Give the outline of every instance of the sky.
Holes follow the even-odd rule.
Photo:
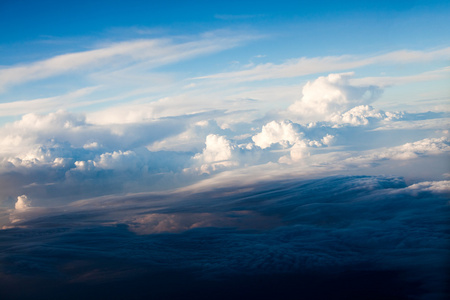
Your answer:
[[[296,285],[307,299],[360,299],[371,292],[375,299],[444,299],[448,294],[448,215],[450,184],[450,27],[450,3],[446,1],[138,1],[5,1],[0,1],[0,240],[1,250],[0,295],[7,299],[52,299],[90,295],[95,300],[106,286],[112,292],[108,297],[149,298],[144,285],[152,281],[155,298],[177,299],[191,294],[200,299],[217,295],[255,299],[282,292],[287,299],[297,299]],[[327,285],[328,293],[317,287]],[[278,282],[268,288],[265,282]],[[378,284],[386,288],[373,291]]]

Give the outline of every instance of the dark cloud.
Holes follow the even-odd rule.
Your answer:
[[[216,293],[221,300],[230,297],[257,299],[283,294],[286,299],[295,299],[300,295],[313,299],[362,299],[369,295],[376,299],[444,299],[449,260],[448,183],[423,183],[407,186],[401,178],[354,176],[300,181],[269,182],[236,190],[232,188],[196,193],[157,193],[87,199],[62,208],[44,211],[24,210],[13,215],[23,220],[12,224],[18,227],[3,230],[0,239],[1,251],[0,294],[7,298],[32,299],[55,299],[69,291],[76,291],[68,298],[86,297],[92,299],[118,299],[125,296],[131,299],[146,299],[151,296],[160,299],[179,299],[187,295],[203,300]],[[150,231],[157,226],[166,230]]]

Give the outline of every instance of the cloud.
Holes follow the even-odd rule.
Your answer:
[[[395,161],[411,161],[423,158],[434,156],[445,158],[445,154],[450,151],[450,140],[446,137],[439,138],[427,138],[413,142],[406,143],[399,146],[378,148],[379,149],[373,149],[358,153],[358,155],[351,153],[346,154],[345,156],[336,158],[336,163],[343,163],[343,165],[353,165],[359,168],[374,167],[374,164],[378,164],[384,161]],[[441,164],[440,160],[433,162],[433,168],[437,170],[443,166],[435,165],[436,163]],[[411,170],[406,170],[410,173],[413,169],[411,164]],[[395,164],[400,169],[402,164],[399,165]],[[370,172],[370,168],[366,170]],[[432,167],[430,165],[426,167]],[[406,173],[405,175],[410,175]]]
[[[145,161],[140,161],[145,157],[137,157],[136,153],[130,150],[124,151],[118,150],[120,151],[106,152],[101,154],[92,160],[82,161],[74,161],[75,170],[84,171],[105,170],[113,170],[118,172],[130,170],[134,173],[140,171],[138,170],[145,165]]]
[[[326,57],[308,58],[304,57],[297,59],[292,59],[282,64],[277,65],[272,63],[259,64],[252,68],[245,70],[215,74],[196,78],[196,79],[225,80],[235,82],[255,81],[279,78],[286,78],[303,76],[316,73],[329,72],[345,69],[352,69],[366,65],[367,63],[363,61],[351,61],[345,60],[350,57]]]
[[[263,149],[270,147],[273,144],[279,144],[285,147],[292,145],[300,141],[302,134],[295,129],[293,123],[287,121],[279,122],[273,121],[263,126],[261,132],[251,138],[257,147],[258,146]]]
[[[331,74],[326,77],[322,76],[312,82],[309,82],[303,87],[301,100],[297,101],[289,107],[289,111],[302,117],[314,120],[329,120],[333,114],[338,114],[357,106],[371,103],[379,97],[382,91],[379,87],[373,86],[354,86],[350,84],[350,79],[354,73],[342,73],[340,74]]]
[[[437,115],[430,114],[424,118],[420,118],[420,114],[413,114],[403,113],[401,118],[398,121],[385,123],[373,130],[383,131],[400,130],[414,130],[418,131],[423,130],[433,130],[445,132],[444,128],[448,128],[450,123],[450,119],[444,115],[436,114]],[[416,118],[419,117],[419,119]]]
[[[132,151],[127,151],[123,152],[119,150],[120,151],[115,151],[111,153],[105,153],[101,154],[99,160],[95,162],[95,166],[104,169],[113,169],[118,170],[131,168],[129,169],[136,169],[136,154]]]
[[[334,135],[326,134],[321,140],[315,140],[306,138],[304,133],[300,131],[301,125],[286,120],[281,122],[273,121],[266,124],[262,127],[261,132],[253,136],[252,139],[255,145],[262,149],[266,149],[270,148],[274,145],[279,145],[283,149],[289,150],[289,154],[281,157],[277,160],[281,163],[289,164],[298,162],[309,156],[308,147],[319,147],[331,145],[335,139]]]
[[[241,211],[218,212],[210,213],[211,212],[193,213],[186,212],[167,214],[154,213],[141,215],[123,219],[118,221],[118,223],[127,224],[130,231],[140,234],[179,233],[198,228],[207,228],[214,227],[242,229],[255,229],[270,228],[277,225],[276,218],[261,215],[252,211]]]
[[[238,162],[232,160],[232,153],[236,147],[229,142],[224,136],[214,135],[216,134],[211,134],[206,137],[205,146],[202,153],[199,153],[194,156],[193,159],[201,164],[200,169],[200,173],[210,173],[211,171],[215,171],[220,168],[234,166],[238,165]]]
[[[18,211],[22,211],[27,209],[31,206],[31,202],[26,195],[22,195],[17,197],[17,201],[15,204],[15,209]]]
[[[23,219],[14,223],[16,228],[3,228],[0,243],[5,249],[1,258],[4,266],[0,273],[20,282],[21,278],[45,278],[50,281],[58,278],[58,286],[77,281],[77,289],[84,289],[83,278],[91,284],[94,278],[117,284],[123,280],[134,280],[142,269],[151,270],[155,278],[164,274],[184,274],[182,278],[200,278],[205,275],[209,282],[223,282],[224,278],[232,278],[241,284],[241,276],[292,274],[302,279],[317,274],[324,279],[331,272],[339,278],[350,272],[356,272],[355,278],[370,273],[367,280],[380,271],[395,271],[403,283],[407,282],[412,286],[421,285],[419,290],[402,290],[401,295],[413,295],[419,299],[429,299],[431,294],[437,297],[445,294],[446,275],[448,195],[428,191],[430,186],[449,185],[443,182],[421,182],[408,186],[402,178],[378,176],[338,176],[318,179],[275,181],[254,184],[238,190],[234,187],[215,189],[205,192],[170,192],[113,196],[82,200],[84,205],[70,205],[37,214],[23,214]],[[108,270],[119,276],[102,277]],[[143,279],[148,289],[148,278]],[[105,269],[104,260],[110,269]],[[225,282],[227,289],[230,282]]]
[[[231,158],[231,152],[233,148],[230,143],[225,137],[216,135],[207,135],[205,143],[206,147],[201,155],[202,156],[197,158],[201,159],[206,162],[217,162],[227,160]]]
[[[329,145],[333,144],[336,139],[336,137],[332,135],[328,134],[322,138],[321,141],[323,144],[328,146]]]
[[[96,91],[100,87],[87,87],[68,93],[64,95],[46,98],[39,99],[27,100],[16,101],[12,102],[0,103],[0,117],[5,116],[13,116],[26,114],[33,113],[39,113],[57,110],[63,108],[67,109],[73,107],[81,106],[87,103],[85,101],[81,101],[82,98]]]
[[[206,76],[199,77],[196,79],[225,80],[235,82],[255,81],[272,79],[297,77],[312,74],[322,73],[353,69],[375,64],[400,63],[426,62],[450,57],[450,47],[437,50],[429,51],[415,51],[407,50],[397,51],[370,57],[364,57],[352,55],[337,56],[317,57],[309,58],[305,57],[287,60],[283,63],[279,64],[268,63],[264,64],[259,64],[251,68],[244,70],[220,73]]]
[[[95,125],[87,122],[84,115],[59,111],[45,115],[31,114],[24,115],[21,120],[8,124],[0,130],[0,181],[4,182],[0,189],[0,198],[2,202],[22,194],[26,194],[39,204],[52,205],[52,201],[72,201],[81,195],[104,193],[106,189],[112,192],[131,190],[146,186],[149,188],[158,182],[160,187],[170,185],[171,172],[180,172],[189,162],[192,152],[151,152],[144,147],[181,131],[186,121],[178,120],[152,121],[141,124],[126,124],[114,126]],[[96,184],[104,187],[102,188],[93,188]],[[178,182],[184,182],[185,179],[179,178]],[[159,182],[164,177],[165,183]]]
[[[174,151],[197,152],[204,147],[206,137],[210,134],[223,134],[224,132],[216,123],[213,119],[208,119],[215,116],[201,114],[197,117],[193,117],[192,121],[188,125],[187,130],[182,132],[181,133],[153,143],[146,147],[151,151]]]
[[[446,137],[439,138],[428,138],[414,142],[405,144],[400,146],[388,149],[383,153],[379,153],[379,158],[387,158],[403,160],[414,158],[424,155],[434,155],[444,153],[450,151],[450,140]]]
[[[450,71],[450,67],[446,67],[435,70],[427,71],[422,73],[406,76],[399,76],[395,77],[391,76],[369,77],[359,78],[352,78],[351,83],[355,85],[375,85],[381,87],[386,87],[405,84],[412,83],[435,80],[444,79],[448,77]]]
[[[256,100],[237,100],[217,101],[223,105],[223,111],[215,108],[216,100],[206,101],[202,98],[195,99],[193,94],[187,94],[177,97],[168,97],[152,102],[137,102],[85,115],[61,111],[45,114],[25,114],[20,120],[5,125],[0,131],[0,176],[3,182],[0,189],[0,201],[7,204],[19,195],[27,194],[37,205],[75,201],[77,197],[97,196],[103,193],[123,193],[177,187],[197,182],[202,185],[240,181],[249,183],[273,177],[284,178],[340,171],[361,161],[361,170],[383,160],[405,160],[445,152],[447,145],[434,152],[430,149],[421,151],[419,145],[414,145],[413,149],[379,148],[385,145],[398,145],[400,141],[411,141],[411,136],[406,135],[386,141],[379,129],[388,130],[389,124],[417,118],[427,120],[445,117],[438,113],[425,114],[421,117],[413,114],[384,112],[362,103],[370,102],[375,98],[380,88],[354,84],[351,72],[320,77],[304,86],[302,100],[293,104],[301,108],[306,115],[298,113],[272,112],[265,115],[256,107],[263,101],[268,108],[271,102]],[[321,122],[305,124],[309,117]],[[426,127],[420,136],[431,136]],[[241,102],[247,106],[242,110],[237,109]],[[352,146],[365,152],[351,151]],[[103,189],[96,189],[94,185],[100,185]],[[186,106],[191,110],[186,113]],[[409,130],[408,125],[402,130]]]
[[[407,188],[413,191],[428,191],[436,193],[450,193],[450,181],[436,181],[430,182],[426,181],[428,182],[422,182],[414,184]]]
[[[354,126],[361,126],[368,125],[371,120],[384,120],[389,121],[401,119],[403,117],[403,113],[384,112],[376,109],[368,105],[361,105],[353,108],[341,114],[335,113],[330,117],[330,121],[337,124],[348,124]]]
[[[181,119],[161,120],[151,120],[137,124],[126,124],[114,126],[105,126],[93,124],[88,122],[84,114],[76,114],[63,111],[42,115],[36,114],[29,114],[25,115],[18,121],[6,125],[0,131],[0,135],[4,139],[0,142],[2,146],[1,153],[18,154],[38,148],[42,146],[52,146],[82,148],[87,144],[96,143],[109,150],[127,150],[141,146],[145,146],[163,137],[169,136],[182,130],[186,121]],[[93,150],[93,148],[89,149],[84,148],[84,150]]]
[[[126,68],[136,64],[144,65],[148,69],[190,58],[203,54],[215,52],[234,47],[245,40],[252,37],[236,34],[231,34],[217,31],[206,33],[189,41],[178,43],[173,39],[143,39],[114,43],[96,49],[85,51],[60,55],[47,59],[27,64],[13,66],[0,69],[0,91],[4,90],[8,87],[30,81],[42,79],[59,75],[71,72],[86,71],[92,72],[100,68],[108,67],[109,71]]]

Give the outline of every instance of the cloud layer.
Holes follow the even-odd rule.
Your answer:
[[[409,186],[400,178],[359,176],[355,177],[335,177],[313,180],[267,182],[263,184],[248,186],[238,191],[234,188],[198,193],[155,193],[87,199],[65,208],[44,211],[33,208],[16,212],[16,229],[3,229],[0,243],[7,246],[2,257],[3,267],[0,275],[9,282],[16,284],[36,278],[45,278],[47,284],[41,286],[44,295],[55,292],[54,282],[70,289],[75,282],[80,290],[88,289],[87,283],[111,284],[118,280],[122,283],[147,278],[156,278],[165,274],[192,276],[200,281],[215,280],[219,286],[233,284],[243,276],[270,276],[274,279],[287,275],[299,279],[318,273],[321,282],[333,274],[344,276],[344,271],[372,278],[379,272],[396,272],[400,277],[391,290],[383,289],[384,297],[395,295],[423,299],[444,297],[445,291],[445,263],[448,241],[445,222],[448,211],[448,182],[423,182]],[[0,291],[3,295],[24,295],[19,290],[9,289],[1,284]],[[402,286],[419,284],[421,288],[403,290]],[[336,292],[348,295],[347,289],[329,287]],[[158,286],[154,292],[168,292],[164,286]],[[106,266],[101,262],[106,259],[110,262]],[[24,198],[19,198],[17,203],[22,203]]]

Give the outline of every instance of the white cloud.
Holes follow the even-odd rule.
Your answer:
[[[408,160],[431,155],[439,155],[450,151],[450,140],[446,137],[442,137],[440,138],[428,138],[394,147],[386,148],[381,148],[374,150],[368,150],[365,154],[348,158],[344,161],[355,163],[362,165],[368,162],[371,162],[385,160]]]
[[[28,114],[23,116],[21,120],[8,124],[0,129],[0,162],[2,159],[18,159],[23,161],[36,162],[48,162],[53,160],[56,155],[62,154],[67,150],[71,152],[65,143],[69,143],[70,146],[80,147],[86,143],[86,139],[92,138],[92,136],[105,134],[107,130],[97,128],[93,128],[86,124],[84,116],[79,114],[71,114],[63,111],[47,114],[48,115]]]
[[[214,135],[216,134],[211,134],[206,137],[205,146],[202,153],[197,154],[192,158],[197,161],[201,164],[200,169],[199,169],[201,173],[209,173],[223,167],[237,166],[238,162],[232,160],[232,152],[236,147],[229,142],[224,136]]]
[[[382,120],[391,121],[397,119],[401,119],[403,115],[402,113],[385,112],[377,110],[372,107],[368,105],[360,105],[349,110],[341,114],[335,113],[330,117],[330,121],[337,124],[349,124],[355,126],[368,125],[370,120]]]
[[[401,146],[395,147],[389,149],[384,153],[380,155],[381,159],[383,157],[402,160],[407,159],[415,158],[421,155],[438,154],[450,151],[450,140],[446,137],[439,138],[428,138],[418,141],[411,143],[407,143]]]
[[[179,94],[179,95],[161,98],[155,101],[147,100],[149,99],[138,100],[128,103],[111,107],[101,111],[93,112],[87,114],[87,122],[98,125],[119,124],[124,124],[141,123],[155,120],[166,117],[184,116],[207,112],[225,108],[225,104],[218,101],[211,95],[199,95]]]
[[[18,211],[23,211],[31,207],[31,202],[26,195],[22,195],[17,197],[17,201],[15,204],[15,209]]]
[[[92,143],[87,143],[82,147],[85,149],[97,149],[101,147],[98,142],[90,142]]]
[[[252,137],[252,139],[256,145],[263,149],[270,147],[273,144],[279,144],[285,147],[292,145],[300,141],[302,134],[295,129],[294,128],[292,122],[285,121],[281,122],[273,121],[263,126],[261,132],[256,135]]]
[[[87,160],[89,161],[77,161],[74,163],[75,167],[75,170],[82,171],[82,172],[89,171],[93,171],[95,167],[94,162],[91,160]]]
[[[133,151],[128,151],[122,152],[121,150],[110,153],[109,152],[101,154],[99,159],[93,163],[98,168],[106,169],[123,170],[130,169],[135,170],[137,166],[138,159]]]
[[[406,115],[404,120],[400,119],[399,121],[386,123],[379,127],[373,130],[381,130],[385,131],[396,130],[436,130],[443,131],[444,135],[449,133],[442,129],[450,127],[450,118],[436,118],[420,120],[408,120]]]
[[[63,95],[52,97],[39,99],[25,100],[10,102],[0,103],[0,116],[12,116],[33,113],[39,113],[57,110],[63,108],[68,109],[66,108],[81,106],[87,102],[79,100],[88,95],[94,92],[99,87],[86,87]]]
[[[450,191],[450,181],[446,180],[448,181],[430,181],[417,183],[407,187],[407,189],[414,191],[428,191],[438,193],[449,193]]]
[[[321,139],[322,144],[327,145],[327,146],[331,145],[335,142],[336,138],[335,136],[328,134]]]
[[[450,67],[446,67],[435,70],[429,71],[421,73],[407,76],[399,76],[395,77],[391,76],[369,77],[359,78],[353,78],[350,80],[351,84],[358,85],[374,85],[382,87],[387,87],[397,85],[426,81],[436,80],[448,78],[450,71]]]
[[[307,149],[308,145],[303,141],[298,141],[290,148],[289,149],[289,154],[281,157],[278,161],[281,163],[286,164],[290,164],[298,162],[303,160],[304,158],[309,156],[310,154]]]
[[[140,146],[145,146],[159,139],[179,133],[187,120],[151,120],[137,124],[121,124],[106,126],[89,123],[83,114],[75,114],[61,111],[44,115],[32,114],[24,115],[21,120],[6,125],[0,129],[0,157],[17,157],[21,158],[31,152],[36,152],[40,147],[46,151],[58,149],[69,152],[74,152],[74,149],[82,149],[88,151],[96,151],[100,148],[110,152],[121,150],[127,151]]]
[[[334,115],[331,117],[331,121],[337,123],[347,123],[355,126],[362,125],[367,125],[369,122],[369,118],[381,119],[383,117],[381,113],[370,106],[366,105],[361,105],[356,107],[355,107],[344,113],[340,115]]]
[[[91,160],[82,161],[78,161],[74,162],[75,170],[83,172],[89,172],[101,170],[113,170],[117,172],[127,171],[131,171],[135,173],[140,171],[144,165],[146,157],[138,157],[135,152],[129,150],[125,151],[117,150],[119,151],[107,152],[103,153]]]
[[[201,120],[196,122],[194,117],[192,121],[187,129],[179,134],[175,135],[153,143],[147,146],[147,149],[151,151],[173,151],[194,152],[198,152],[199,149],[202,149],[205,144],[205,140],[207,135],[213,133],[218,133],[223,132],[213,120]]]
[[[259,64],[251,68],[238,71],[220,73],[206,76],[198,77],[197,79],[225,80],[235,82],[251,81],[304,76],[304,75],[353,69],[374,64],[423,62],[441,59],[448,59],[450,56],[450,47],[432,51],[415,51],[405,50],[392,52],[385,54],[369,57],[365,57],[350,55],[339,56],[317,57],[310,58],[304,57],[295,59],[291,59],[281,64],[265,63],[267,64]]]
[[[282,64],[277,65],[272,63],[259,64],[252,68],[244,70],[232,72],[220,73],[207,76],[199,77],[197,79],[226,80],[233,82],[253,81],[269,79],[295,77],[324,72],[335,71],[345,69],[351,69],[367,65],[367,62],[363,60],[361,61],[356,60],[354,61],[348,56],[343,56],[341,57],[324,57],[308,58],[304,57],[297,59],[291,59]]]
[[[354,86],[350,84],[350,79],[354,73],[343,73],[341,74],[330,74],[327,76],[322,76],[312,82],[309,82],[303,87],[301,100],[297,101],[289,107],[290,111],[308,120],[330,120],[333,114],[338,114],[357,106],[367,104],[372,102],[381,94],[381,90],[375,86]]]
[[[252,137],[252,139],[256,146],[262,149],[267,149],[274,145],[280,145],[284,150],[289,152],[288,154],[279,158],[278,162],[286,164],[289,164],[301,161],[310,155],[307,148],[314,147],[322,147],[325,145],[330,145],[334,142],[335,138],[333,135],[327,134],[320,140],[312,140],[304,137],[304,133],[300,131],[294,126],[301,126],[288,121],[281,121],[283,122],[272,121],[263,126],[261,132]]]
[[[100,67],[107,66],[110,71],[125,68],[137,63],[144,65],[148,69],[204,54],[215,52],[234,47],[246,39],[256,38],[250,36],[227,32],[218,32],[209,32],[182,43],[177,43],[173,40],[169,39],[144,39],[114,43],[105,47],[87,51],[60,55],[47,59],[28,64],[17,65],[0,69],[0,91],[7,87],[29,81],[42,79],[70,72],[74,72],[84,70],[94,71]]]
[[[196,157],[196,159],[201,159],[205,162],[209,163],[214,162],[218,162],[228,160],[231,158],[231,152],[233,148],[230,143],[225,137],[211,134],[206,137],[205,145],[206,146],[201,155]]]
[[[34,113],[27,114],[22,117],[22,119],[14,123],[11,127],[15,128],[19,130],[50,131],[54,131],[64,129],[70,129],[76,127],[81,126],[85,124],[85,119],[83,115],[69,113],[60,109],[59,111],[45,115],[41,115]]]

